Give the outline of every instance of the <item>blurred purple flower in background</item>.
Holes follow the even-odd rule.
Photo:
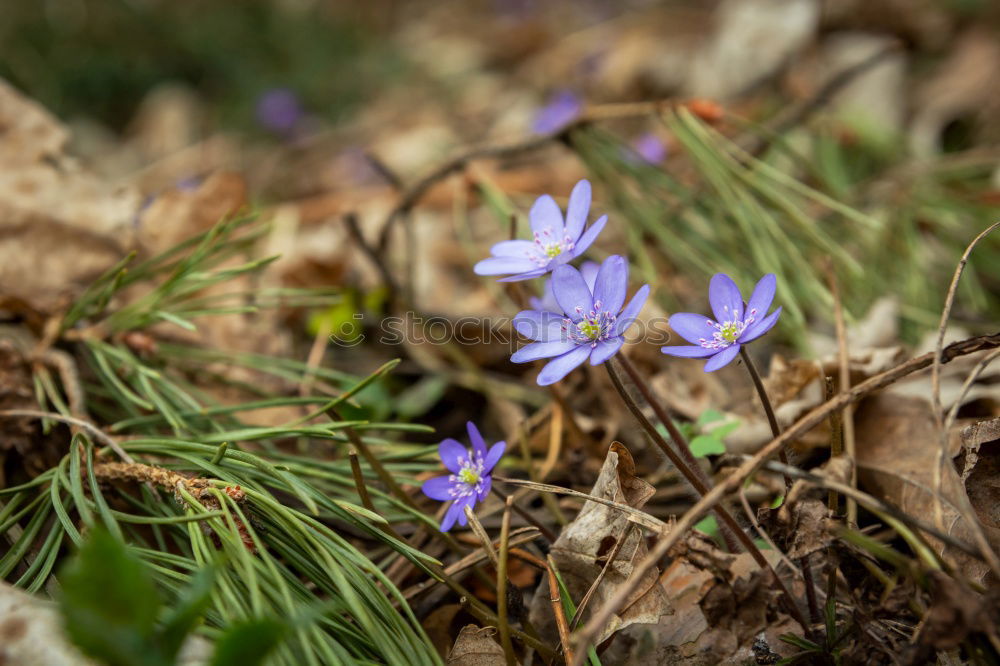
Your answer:
[[[761,336],[772,328],[777,321],[783,308],[779,307],[770,315],[764,316],[772,304],[776,290],[776,276],[769,273],[759,280],[745,309],[741,292],[733,280],[726,274],[718,273],[711,279],[709,287],[709,300],[716,320],[699,314],[687,313],[674,314],[669,319],[670,327],[693,345],[687,346],[671,346],[660,348],[664,354],[693,358],[710,357],[703,368],[707,373],[716,370],[732,361],[740,351],[741,346]]]
[[[530,297],[529,304],[532,310],[548,311],[561,315],[562,311],[557,302],[552,287],[552,280],[550,279],[545,282],[542,298]],[[593,290],[600,267],[599,263],[592,261],[585,261],[580,267],[580,272],[589,288]]]
[[[552,291],[562,314],[549,311],[525,310],[516,315],[513,324],[519,333],[536,341],[523,347],[512,355],[511,361],[520,363],[546,358],[552,358],[539,373],[537,383],[543,386],[557,382],[589,358],[591,365],[601,364],[616,354],[624,343],[623,334],[635,320],[646,300],[650,289],[648,285],[642,286],[623,309],[628,281],[628,265],[623,257],[613,254],[602,263],[592,288],[588,285],[581,272],[569,265],[558,266],[552,273]]]
[[[304,112],[297,96],[291,90],[283,88],[274,88],[266,91],[257,98],[255,113],[258,124],[264,128],[278,134],[290,134],[303,118]]]
[[[555,93],[550,99],[549,103],[540,109],[535,116],[532,126],[534,132],[540,134],[548,134],[558,131],[577,118],[583,109],[583,103],[581,98],[571,91],[567,90],[562,90]]]
[[[632,146],[636,153],[645,161],[652,164],[658,164],[662,162],[666,159],[668,152],[667,144],[655,133],[649,132],[639,137],[634,141]]]
[[[464,527],[468,521],[464,507],[472,507],[486,499],[493,484],[492,473],[507,447],[506,442],[498,442],[487,450],[485,441],[474,423],[470,421],[465,424],[473,449],[466,449],[458,440],[446,439],[438,447],[438,453],[441,457],[441,461],[451,474],[426,480],[421,489],[429,498],[451,503],[441,522],[441,532],[448,532],[456,522]]]
[[[518,281],[541,276],[579,256],[593,243],[607,222],[607,215],[602,216],[584,232],[591,201],[591,186],[587,180],[581,180],[575,186],[570,196],[565,218],[555,200],[550,195],[543,195],[536,200],[529,213],[529,218],[534,240],[512,240],[499,242],[491,248],[492,257],[479,261],[473,269],[476,274],[485,276],[510,275],[499,281]]]

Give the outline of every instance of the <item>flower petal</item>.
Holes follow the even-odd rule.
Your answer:
[[[589,212],[592,192],[590,183],[585,179],[578,182],[573,189],[570,196],[565,219],[565,235],[575,242],[582,234]]]
[[[476,503],[476,497],[474,493],[462,502],[461,511],[458,516],[458,523],[463,527],[468,524],[468,518],[465,513],[465,508],[468,507],[474,508]]]
[[[727,274],[719,273],[712,277],[709,287],[709,300],[717,322],[723,324],[736,320],[743,320],[743,303],[742,296],[735,282]]]
[[[545,365],[537,378],[538,385],[543,386],[552,384],[560,380],[564,377],[571,371],[583,363],[588,357],[591,351],[589,346],[584,345],[554,359]]]
[[[629,302],[618,316],[614,326],[613,335],[619,336],[624,334],[627,329],[634,323],[638,316],[647,299],[650,289],[650,285],[644,285],[638,289]]]
[[[718,350],[705,348],[698,345],[692,345],[688,346],[682,345],[677,346],[665,346],[661,348],[661,352],[665,354],[678,357],[699,358],[710,356],[716,354]]]
[[[472,446],[474,453],[484,457],[486,456],[487,450],[486,444],[477,427],[472,421],[467,421],[467,430]]]
[[[556,340],[545,342],[535,342],[525,346],[513,353],[510,360],[515,363],[522,363],[536,360],[544,358],[550,358],[562,355],[571,351],[577,347],[578,343],[569,339],[564,340]]]
[[[726,365],[734,359],[739,352],[741,345],[737,343],[730,346],[724,349],[713,356],[707,361],[704,367],[704,372],[712,372]]]
[[[628,267],[624,258],[618,255],[611,255],[602,264],[593,288],[595,308],[600,301],[602,310],[615,314],[620,311],[625,299],[628,280]]]
[[[480,491],[476,495],[476,501],[480,502],[484,501],[489,494],[491,490],[492,482],[492,476],[486,476],[483,480],[482,487]]]
[[[669,324],[672,330],[689,342],[696,344],[702,339],[711,340],[714,332],[718,329],[713,326],[713,322],[706,316],[692,313],[677,313],[669,317]]]
[[[446,476],[435,477],[424,482],[421,489],[423,493],[432,499],[437,500],[445,501],[453,499],[451,492],[454,485],[447,475]]]
[[[453,527],[457,519],[463,515],[465,503],[464,501],[456,500],[450,505],[443,518],[440,527],[440,531],[447,532]]]
[[[593,301],[591,292],[579,271],[568,265],[563,265],[555,269],[552,274],[553,291],[557,301],[565,313],[572,321],[576,322],[593,309]]]
[[[761,337],[775,325],[783,308],[779,306],[774,312],[745,330],[738,340],[741,343],[746,343]]]
[[[522,273],[537,270],[539,265],[527,258],[509,257],[491,257],[480,261],[474,266],[474,272],[478,275],[486,276],[497,275]]]
[[[506,444],[504,441],[500,441],[491,446],[485,458],[484,473],[489,474],[500,460],[504,453],[506,448]]]
[[[507,240],[496,243],[492,246],[490,252],[495,257],[500,257],[529,258],[538,254],[538,246],[530,240]]]
[[[525,310],[517,314],[512,322],[516,331],[523,336],[534,340],[543,342],[567,339],[562,327],[565,317],[562,313],[558,313],[542,310]]]
[[[625,342],[624,337],[620,336],[607,339],[599,342],[594,346],[590,356],[590,364],[594,366],[603,363],[616,354]]]
[[[584,261],[579,268],[581,274],[593,294],[594,288],[598,274],[602,265],[594,261]]]
[[[594,242],[604,227],[608,219],[608,215],[604,215],[596,221],[582,234],[580,238],[575,244],[572,254],[574,258],[580,255],[588,249],[590,245]]]
[[[546,194],[539,197],[534,203],[529,213],[530,227],[534,233],[542,235],[548,229],[551,236],[551,242],[561,241],[564,234],[564,225],[562,213],[558,205],[550,195]]]
[[[457,474],[469,457],[469,452],[467,448],[455,439],[448,438],[439,443],[439,455],[445,467],[452,472]]]
[[[542,276],[548,272],[546,268],[542,268],[513,275],[499,279],[498,282],[517,282]]]
[[[761,278],[755,286],[747,306],[746,316],[749,316],[752,311],[755,311],[756,321],[760,321],[767,312],[774,298],[776,290],[776,276],[773,274],[767,274]]]

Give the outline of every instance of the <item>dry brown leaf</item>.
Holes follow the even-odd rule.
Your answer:
[[[502,648],[493,637],[497,630],[492,627],[480,628],[475,625],[466,625],[459,634],[446,662],[450,666],[506,666],[505,654]]]
[[[925,400],[889,394],[877,394],[862,402],[856,414],[856,443],[860,484],[866,491],[899,507],[907,514],[928,518],[934,515],[933,478],[939,447],[937,429],[930,406]],[[945,531],[969,544],[975,543],[969,527],[958,510],[960,494],[967,492],[954,465],[948,464],[942,471],[942,507]],[[972,580],[982,583],[989,568],[981,561],[928,537],[937,551],[956,561],[963,572]],[[985,524],[984,529],[994,548],[1000,547],[1000,529]]]
[[[565,527],[550,551],[570,595],[578,603],[600,573],[605,561],[604,557],[613,549],[631,523],[623,513],[613,508],[587,501],[572,523]],[[599,476],[590,494],[641,508],[656,491],[652,486],[636,476],[633,458],[624,446],[616,442],[611,445]],[[656,624],[661,616],[671,612],[656,572],[650,572],[638,587],[636,593],[623,605],[624,609],[597,640],[601,642],[614,633],[635,624]],[[630,575],[635,565],[645,557],[647,552],[646,540],[638,529],[632,529],[610,569],[595,593],[588,608],[600,607]],[[530,617],[543,636],[557,637],[547,591],[547,583],[543,581],[532,603]]]

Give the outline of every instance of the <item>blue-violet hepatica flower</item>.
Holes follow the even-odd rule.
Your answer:
[[[741,292],[733,280],[727,275],[720,273],[713,276],[709,286],[709,300],[715,319],[692,313],[677,313],[669,318],[670,327],[693,345],[687,346],[668,346],[661,349],[663,353],[674,356],[694,358],[710,357],[703,368],[707,373],[725,366],[737,356],[742,345],[757,339],[772,328],[780,317],[781,307],[766,316],[776,293],[776,278],[774,274],[767,274],[758,281],[745,308]]]
[[[580,180],[571,192],[565,218],[555,200],[550,195],[543,195],[536,200],[528,214],[534,240],[512,240],[499,242],[491,248],[492,257],[479,261],[473,269],[477,275],[509,275],[499,281],[518,281],[541,276],[579,256],[593,243],[607,222],[607,215],[603,216],[584,231],[591,201],[591,186],[587,180]]]
[[[491,473],[505,451],[506,444],[502,441],[494,444],[488,449],[484,440],[476,426],[471,421],[467,423],[467,431],[473,448],[468,449],[455,439],[444,439],[439,446],[439,454],[444,465],[449,470],[450,474],[426,480],[422,487],[423,493],[432,499],[451,502],[443,518],[440,528],[443,532],[448,532],[457,520],[464,527],[468,522],[464,511],[465,507],[472,507],[485,499],[490,492],[492,479]]]
[[[557,382],[589,358],[591,365],[601,364],[613,356],[624,344],[624,333],[635,320],[649,293],[649,285],[642,286],[624,308],[628,277],[627,263],[621,256],[612,255],[602,263],[591,288],[580,271],[568,265],[559,266],[553,271],[551,280],[552,290],[560,311],[529,310],[520,312],[513,321],[516,331],[536,341],[514,352],[511,358],[513,362],[526,362],[544,358],[551,358],[538,375],[537,383],[544,386]]]
[[[539,134],[549,134],[562,129],[575,120],[583,110],[583,103],[580,97],[568,90],[562,90],[555,93],[547,104],[538,110],[532,124],[532,130]]]

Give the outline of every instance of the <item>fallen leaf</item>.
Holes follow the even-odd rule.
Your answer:
[[[937,463],[939,444],[937,428],[930,406],[925,400],[884,393],[875,395],[862,402],[856,414],[856,445],[860,486],[866,491],[897,506],[905,513],[932,520],[935,514],[934,487],[934,468]],[[969,527],[957,509],[960,497],[966,490],[953,464],[947,464],[942,471],[942,512],[945,529],[949,534],[970,544],[975,543]],[[989,570],[983,562],[927,536],[935,550],[954,560],[971,580],[982,583]],[[984,524],[984,529],[994,548],[1000,547],[1000,529]]]
[[[605,563],[605,557],[625,534],[631,523],[622,512],[602,504],[587,501],[574,520],[566,526],[551,548],[550,553],[574,602],[578,604],[600,573]],[[611,445],[598,478],[590,494],[640,508],[653,496],[655,488],[635,475],[635,464],[629,451],[618,442]],[[635,624],[656,624],[661,616],[672,612],[658,580],[658,572],[648,572],[633,594],[596,642],[601,643],[612,634]],[[600,607],[628,579],[637,563],[644,559],[647,553],[646,541],[640,529],[629,529],[617,557],[594,594],[584,615],[585,620],[589,610]],[[557,635],[547,590],[547,581],[542,581],[532,603],[529,616],[542,635],[557,640]]]
[[[502,648],[493,637],[497,630],[492,627],[480,628],[475,625],[467,625],[461,630],[449,655],[446,662],[450,666],[506,666],[505,654]]]

